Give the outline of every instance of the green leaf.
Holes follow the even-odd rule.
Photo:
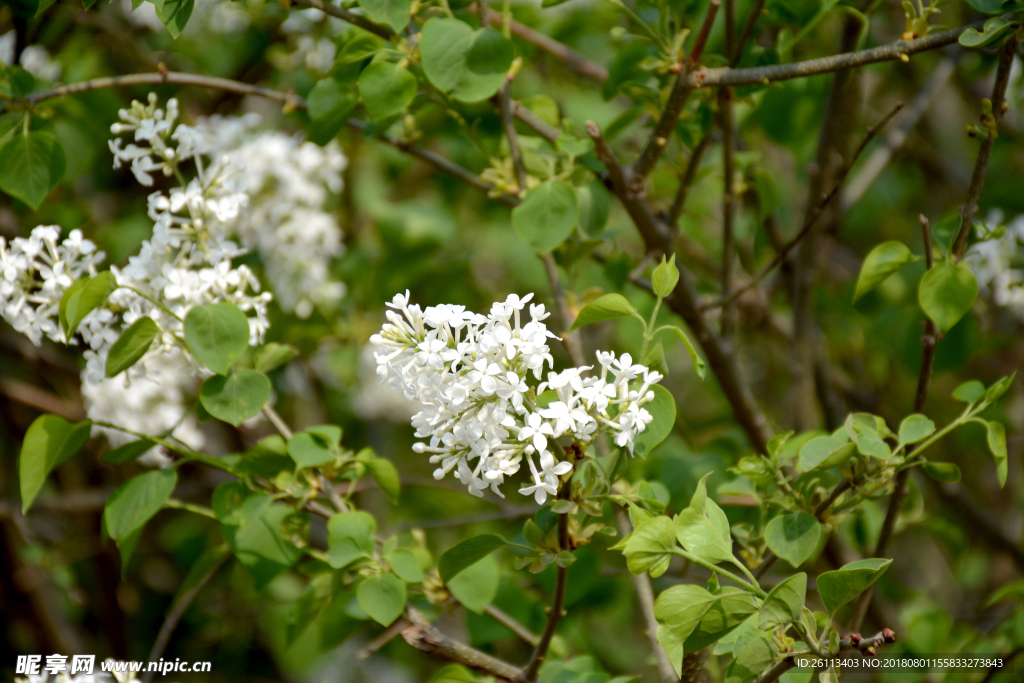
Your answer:
[[[379,61],[372,63],[361,72],[358,81],[358,88],[364,103],[369,120],[376,121],[398,115],[411,103],[416,94],[418,85],[415,77],[406,69],[395,63]]]
[[[294,435],[288,442],[287,451],[298,467],[315,467],[328,464],[334,461],[335,457],[327,443],[310,433],[301,432]]]
[[[809,559],[817,547],[821,531],[821,523],[812,515],[802,510],[777,516],[769,522],[765,529],[765,540],[769,548],[779,557],[795,567],[799,566]]]
[[[90,420],[72,424],[55,415],[44,414],[34,420],[27,430],[21,448],[18,467],[23,514],[27,512],[50,472],[80,450],[90,436],[92,424]]]
[[[492,29],[473,30],[467,23],[451,18],[432,18],[426,22],[420,34],[420,52],[424,71],[428,80],[438,89],[459,101],[469,103],[481,101],[493,96],[503,84],[514,57],[513,43],[499,32]]]
[[[359,103],[358,96],[351,87],[345,87],[332,77],[327,77],[317,82],[307,96],[307,111],[310,117],[311,123],[308,133],[309,140],[322,146],[331,141],[345,125],[348,119]]]
[[[571,332],[581,327],[598,322],[630,316],[639,314],[623,295],[612,293],[597,298],[585,305],[570,328]]]
[[[327,556],[330,565],[337,569],[343,568],[360,558],[373,556],[374,542],[373,535],[376,530],[376,520],[372,515],[361,511],[350,511],[335,515],[328,522],[328,549]]]
[[[1007,447],[1006,441],[1005,428],[1003,424],[995,421],[988,421],[986,424],[986,437],[988,446],[995,460],[997,467],[997,473],[1001,488],[1005,486],[1008,472]]]
[[[961,481],[961,472],[959,467],[955,463],[941,462],[933,462],[927,461],[922,464],[922,468],[925,474],[930,478],[937,481],[947,483],[954,483]]]
[[[969,310],[977,296],[979,290],[977,281],[973,273],[965,265],[944,263],[931,268],[921,280],[918,291],[918,297],[921,308],[936,325],[940,331],[945,332],[954,326]]]
[[[732,543],[729,522],[721,508],[712,500],[707,497],[706,482],[711,473],[707,473],[699,482],[688,507],[680,512],[675,521],[677,539],[685,549],[702,560],[712,562],[735,561],[732,551]]]
[[[232,364],[248,349],[250,334],[248,320],[244,313],[231,303],[221,302],[215,304],[194,307],[187,312],[184,321],[184,329],[186,345],[197,361],[220,375],[226,375]]]
[[[884,460],[888,460],[892,455],[891,448],[883,439],[878,430],[857,419],[856,414],[850,414],[847,418],[845,428],[848,435],[860,453],[864,455]],[[887,427],[883,428],[888,431]]]
[[[396,33],[400,33],[409,22],[412,4],[412,0],[360,0],[359,5],[374,22],[386,24],[392,28]]]
[[[399,548],[387,554],[386,559],[395,574],[407,582],[412,583],[421,582],[425,580],[425,576],[415,556],[410,550],[403,548]]]
[[[465,667],[459,664],[449,664],[437,670],[426,683],[476,683],[480,679],[474,673]]]
[[[255,579],[257,587],[261,587],[299,560],[305,552],[286,539],[282,533],[282,523],[296,512],[287,505],[273,502],[272,496],[257,493],[248,495],[235,514],[239,524],[229,524],[222,521],[222,534],[237,557]]]
[[[637,456],[647,456],[675,429],[676,413],[676,406],[672,393],[660,385],[655,385],[650,388],[654,393],[654,399],[643,406],[652,416],[653,420],[641,433],[637,434],[634,440],[633,454]]]
[[[1001,14],[1013,10],[1018,3],[1014,0],[968,0],[970,6],[982,13],[989,14]]]
[[[493,534],[482,534],[462,541],[442,554],[438,561],[438,568],[442,581],[447,584],[464,570],[478,562],[495,551],[508,545],[507,541],[499,535]]]
[[[849,563],[838,570],[824,573],[819,576],[817,580],[818,592],[830,615],[834,614],[839,608],[854,599],[878,580],[891,563],[892,559],[870,558]]]
[[[971,404],[975,403],[986,394],[986,388],[980,381],[974,380],[970,380],[960,385],[953,391],[952,396],[954,399]]]
[[[400,492],[400,480],[397,470],[391,461],[384,458],[376,457],[364,463],[379,488],[393,505],[398,505]]]
[[[159,327],[150,317],[142,317],[130,325],[120,336],[111,347],[106,361],[105,372],[107,378],[112,378],[131,367],[149,350],[153,340],[160,332]]]
[[[205,380],[200,390],[200,401],[209,414],[236,427],[242,422],[257,415],[270,398],[271,386],[269,379],[264,375],[253,370],[243,370],[232,373],[228,376],[216,375]]]
[[[489,555],[474,564],[464,569],[447,583],[447,587],[454,597],[466,608],[477,613],[482,613],[493,601],[497,595],[500,583],[500,573],[498,564],[493,555]]]
[[[376,35],[362,33],[353,37],[342,46],[335,60],[335,65],[346,65],[360,62],[372,56],[389,45]]]
[[[153,447],[156,444],[148,439],[139,439],[110,450],[105,453],[101,458],[101,462],[108,464],[121,464],[132,461],[141,456]]]
[[[676,326],[672,325],[665,330],[675,332],[684,344],[690,356],[697,374],[702,381],[705,377],[706,369],[705,361],[701,358],[692,342],[683,330]]]
[[[38,209],[49,193],[57,186],[64,176],[66,168],[66,162],[63,149],[54,136],[46,131],[26,131],[13,136],[0,146],[0,190],[20,200],[34,209]]]
[[[89,283],[92,278],[86,277],[81,277],[73,282],[63,293],[58,305],[58,321],[61,327],[67,333],[68,328],[67,311],[68,304],[72,298],[75,298],[77,308],[77,300],[80,295],[81,290],[85,288]]]
[[[298,349],[291,345],[272,342],[260,348],[255,352],[253,357],[254,367],[258,372],[265,373],[269,372],[288,363],[299,355]]]
[[[853,299],[855,302],[866,293],[880,284],[890,276],[914,260],[914,256],[906,245],[898,241],[888,241],[880,244],[870,251],[865,259],[857,282]]]
[[[855,444],[841,441],[837,437],[827,436],[818,436],[807,441],[800,449],[796,468],[801,472],[808,472],[818,470],[825,470],[840,466],[848,460],[855,448]]]
[[[996,43],[1008,35],[1014,30],[1015,26],[1009,19],[1000,16],[987,19],[981,32],[972,27],[968,27],[959,37],[960,44],[966,47],[973,48]]]
[[[587,184],[576,188],[580,209],[578,223],[584,234],[590,237],[597,237],[601,235],[608,220],[610,208],[610,193],[599,180],[594,180]],[[557,105],[555,110],[557,126]]]
[[[105,302],[107,298],[117,287],[116,278],[110,271],[104,271],[94,277],[85,279],[85,284],[78,288],[69,288],[62,297],[59,307],[64,309],[64,313],[66,325],[65,330],[68,337],[74,334],[82,320],[90,313]]]
[[[187,24],[194,8],[194,0],[152,0],[158,17],[165,25],[173,39],[179,37]]]
[[[655,615],[659,623],[656,635],[679,674],[684,652],[695,652],[726,636],[758,610],[756,600],[744,591],[733,588],[725,588],[714,595],[698,585],[684,584],[670,588],[659,595],[655,603]]]
[[[799,621],[801,617],[806,597],[807,577],[805,573],[798,573],[788,578],[776,586],[768,595],[760,609],[757,625],[759,629],[770,630],[776,626]]]
[[[357,599],[360,606],[370,617],[382,625],[387,626],[394,622],[402,613],[405,607],[407,594],[405,582],[397,576],[389,574],[383,574],[364,580],[357,589]]]
[[[579,214],[579,204],[575,189],[570,183],[560,180],[548,180],[530,190],[521,204],[511,211],[511,220],[513,228],[519,237],[538,253],[548,253],[561,244],[573,233]]]
[[[932,434],[935,430],[935,424],[928,418],[921,414],[912,414],[904,419],[900,424],[899,433],[899,440],[901,444],[911,444],[920,442]]]
[[[669,296],[675,288],[679,279],[679,272],[675,264],[675,254],[667,262],[662,255],[662,262],[653,270],[651,282],[655,295],[660,298],[665,298]]]
[[[173,491],[177,483],[177,471],[171,468],[147,472],[129,480],[116,489],[109,498],[104,509],[104,520],[110,537],[116,541],[124,539],[141,527],[162,508],[164,503]]]
[[[764,635],[758,634],[738,644],[733,653],[735,661],[729,671],[728,682],[733,683],[737,681],[752,681],[760,674],[768,669],[778,656],[778,649],[769,638]]]
[[[653,579],[662,575],[668,569],[676,543],[675,526],[670,518],[662,515],[647,520],[638,525],[629,536],[622,551],[627,561],[627,566],[631,573],[638,575],[648,571]]]

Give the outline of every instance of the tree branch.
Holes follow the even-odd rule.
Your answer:
[[[904,105],[900,103],[884,117],[867,131],[860,144],[849,160],[839,172],[831,190],[822,199],[797,235],[779,250],[771,262],[765,267],[749,282],[730,295],[700,306],[702,311],[727,306],[761,282],[767,275],[784,261],[789,254],[811,230],[839,191],[846,176],[862,152],[878,133]]]
[[[701,88],[728,85],[733,86],[767,84],[773,82],[840,71],[878,62],[902,59],[902,55],[911,55],[947,46],[956,42],[961,34],[968,28],[979,28],[981,24],[976,24],[931,34],[914,40],[900,40],[889,44],[854,52],[848,52],[826,57],[787,64],[737,69],[717,68],[693,71],[686,74],[686,84],[691,88]]]
[[[410,645],[421,651],[448,659],[507,681],[516,681],[523,671],[506,662],[450,638],[442,633],[426,620],[418,610],[410,606],[406,610],[406,618],[410,624],[400,633]]]
[[[958,258],[963,256],[974,219],[978,210],[978,203],[984,182],[991,153],[995,140],[998,135],[998,125],[1004,114],[1005,94],[1017,45],[1016,37],[1011,37],[1006,43],[1000,55],[991,101],[993,121],[990,126],[989,134],[981,143],[966,200],[961,208],[961,225],[952,250]]]
[[[705,352],[707,361],[736,417],[755,450],[766,454],[768,441],[772,438],[772,430],[765,415],[757,404],[749,387],[741,378],[732,354],[699,310],[695,291],[685,268],[680,268],[680,278],[676,289],[664,300],[672,310],[682,317]],[[595,143],[595,153],[608,169],[607,181],[612,191],[619,199],[641,234],[649,254],[663,253],[668,256],[675,252],[671,231],[655,217],[649,206],[632,188],[629,172],[622,168],[596,123],[587,121],[588,132]]]
[[[721,287],[722,295],[727,301],[730,297],[732,268],[734,257],[734,221],[735,217],[734,170],[734,129],[732,95],[730,88],[726,86],[719,89],[718,95],[720,126],[722,132],[723,182],[722,211],[722,244]],[[728,304],[723,304],[720,321],[721,336],[727,337],[731,334],[733,326],[733,315]],[[729,12],[727,11],[726,32],[728,37],[730,31]],[[733,0],[725,0],[728,11],[733,5]],[[727,54],[731,54],[731,50],[727,49]],[[732,44],[729,39],[726,44]]]
[[[531,631],[513,617],[493,605],[490,605],[485,608],[484,613],[489,616],[518,637],[532,646],[536,647],[540,640],[539,636]]]
[[[545,627],[528,663],[517,678],[517,683],[532,683],[536,682],[537,673],[547,654],[552,639],[563,614],[568,568],[557,565],[554,592]],[[558,519],[558,525],[557,532],[560,551],[570,550],[570,546],[568,530],[568,514],[559,514]],[[559,499],[568,499],[571,488],[571,479],[561,485],[559,492]]]
[[[292,4],[319,10],[324,13],[347,22],[387,40],[395,35],[391,28],[377,24],[364,16],[355,14],[341,7],[319,0],[290,0]]]
[[[694,180],[702,158],[711,141],[712,135],[710,130],[698,143],[691,152],[688,162],[672,205],[668,214],[667,222],[673,231],[677,229],[678,220],[681,215]]]

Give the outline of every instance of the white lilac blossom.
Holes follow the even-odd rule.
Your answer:
[[[209,145],[196,129],[177,123],[177,103],[170,99],[165,111],[158,108],[153,95],[147,106],[135,101],[129,109],[118,112],[122,122],[112,125],[113,134],[129,134],[132,141],[125,147],[120,137],[109,144],[117,166],[129,161],[140,184],[152,185],[154,173],[179,178],[179,186],[168,193],[156,192],[148,197],[149,216],[154,222],[152,235],[122,269],[111,267],[117,286],[104,303],[82,319],[75,338],[67,339],[58,321],[59,303],[65,291],[81,276],[94,276],[104,255],[76,229],[59,242],[60,230],[54,226],[38,226],[28,238],[15,238],[9,246],[0,238],[0,315],[38,346],[44,337],[71,344],[84,343],[86,364],[82,377],[84,395],[91,419],[137,428],[141,433],[171,435],[194,446],[202,445],[185,399],[208,373],[186,352],[181,321],[192,307],[226,301],[248,314],[251,345],[260,344],[269,325],[267,310],[270,293],[260,293],[260,284],[248,266],[234,266],[231,260],[245,251],[227,237],[248,201],[237,170],[224,155],[208,159]],[[106,378],[106,361],[111,347],[125,329],[144,316],[156,322],[159,332],[150,349],[133,367],[114,378]],[[192,161],[196,177],[186,182],[182,165]],[[116,443],[124,438],[122,433],[95,427]],[[143,405],[148,418],[140,422]]]
[[[976,276],[981,291],[991,299],[993,303],[1010,311],[1020,320],[1024,322],[1024,215],[1020,216],[1001,228],[991,229],[1001,223],[1002,215],[996,212],[985,221],[991,236],[972,245],[965,255],[964,260]]]
[[[234,222],[232,232],[244,247],[260,254],[269,285],[282,309],[306,319],[317,306],[334,307],[345,293],[345,286],[331,277],[331,263],[343,254],[344,246],[337,218],[330,206],[343,187],[342,173],[347,165],[347,159],[335,141],[321,147],[280,131],[258,131],[259,116],[251,115],[243,117],[212,117],[196,124],[213,148],[230,159],[245,186],[248,202],[244,219]]]
[[[542,322],[549,316],[543,305],[529,304],[529,322],[525,311],[533,296],[510,295],[504,302],[495,303],[487,316],[465,310],[464,306],[444,305],[425,308],[410,303],[408,291],[388,302],[387,323],[370,341],[374,347],[378,375],[391,387],[423,407],[411,420],[418,438],[427,440],[414,445],[415,452],[430,454],[430,462],[439,465],[433,475],[439,480],[450,472],[479,497],[487,487],[500,496],[503,480],[517,472],[524,457],[530,469],[530,484],[519,489],[523,495],[533,495],[539,504],[557,493],[559,478],[573,470],[571,461],[555,459],[564,452],[559,440],[572,440],[584,450],[600,433],[610,433],[617,445],[632,452],[635,438],[654,419],[643,406],[655,397],[651,387],[663,377],[643,365],[633,363],[629,354],[597,353],[600,372],[590,375],[591,366],[553,372],[553,359],[546,341],[555,337]],[[543,406],[537,404],[542,394],[546,400]]]

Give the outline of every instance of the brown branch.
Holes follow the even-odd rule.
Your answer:
[[[716,68],[690,72],[686,74],[686,84],[691,88],[701,88],[728,85],[736,86],[766,84],[773,82],[840,71],[878,62],[902,59],[902,55],[911,55],[947,46],[957,42],[960,35],[968,28],[979,28],[980,24],[971,25],[937,33],[909,41],[901,40],[889,44],[854,52],[847,52],[827,57],[786,64],[738,69]]]
[[[904,105],[900,103],[882,119],[869,129],[850,159],[838,173],[832,188],[815,208],[811,215],[797,235],[778,251],[772,261],[765,267],[750,281],[730,295],[700,306],[702,311],[727,306],[761,282],[767,275],[784,261],[789,254],[812,229],[838,193],[846,176],[866,146]]]
[[[1004,114],[1005,94],[1018,41],[1012,36],[1006,43],[1000,56],[991,101],[993,121],[989,126],[988,135],[981,143],[969,188],[967,198],[961,208],[961,225],[952,250],[958,258],[963,256],[974,219],[978,210],[978,203],[984,182],[991,153],[995,140],[998,135],[998,125]]]
[[[406,618],[410,624],[400,633],[406,641],[417,650],[452,660],[470,668],[475,669],[507,681],[516,681],[523,671],[513,665],[450,638],[442,633],[426,620],[418,610],[410,606],[406,610]]]
[[[721,0],[711,0],[704,20],[688,59],[689,63],[694,66],[698,65],[709,36],[718,10],[721,4]]]
[[[757,21],[761,14],[765,4],[765,0],[755,0],[736,46],[736,50],[732,56],[730,66],[734,68],[742,58],[742,54],[747,44],[751,38]]]
[[[774,434],[766,417],[757,404],[749,387],[742,379],[733,355],[699,310],[695,291],[685,268],[681,267],[679,283],[674,291],[665,300],[666,304],[684,320],[705,353],[708,365],[717,378],[722,391],[732,408],[736,418],[756,451],[767,454],[767,444]],[[608,169],[607,181],[612,191],[618,198],[640,232],[649,254],[661,253],[669,255],[675,252],[671,231],[655,217],[649,206],[632,188],[629,171],[623,168],[595,122],[587,121],[588,132],[595,143],[595,153]]]
[[[527,108],[517,101],[513,101],[512,104],[513,113],[516,118],[539,134],[549,142],[553,143],[562,135],[562,131],[546,122]]]
[[[728,300],[730,296],[732,269],[734,254],[734,223],[735,217],[734,170],[734,129],[732,95],[729,87],[719,88],[718,96],[720,125],[723,138],[722,142],[723,170],[724,180],[722,202],[722,245],[721,286],[722,296]],[[733,316],[729,306],[725,303],[722,308],[720,324],[722,337],[730,336],[733,326]],[[726,36],[730,36],[730,30],[727,11]],[[733,7],[733,0],[726,0],[726,9]],[[732,53],[727,49],[727,55]]]
[[[910,132],[955,71],[956,61],[947,55],[936,67],[923,87],[895,121],[894,128],[884,136],[877,147],[866,159],[858,171],[849,181],[840,196],[839,205],[840,212],[845,213],[864,195],[888,164],[894,154],[904,143]]]
[[[219,556],[214,563],[198,580],[192,587],[180,596],[175,601],[165,618],[155,641],[149,654],[148,661],[153,662],[160,660],[164,651],[175,628],[185,612],[199,593],[223,565],[232,554],[225,549]],[[151,668],[143,674],[142,683],[151,683],[155,673]]]
[[[551,253],[545,253],[541,258],[552,293],[552,297],[555,303],[556,318],[560,328],[560,337],[572,363],[577,367],[582,367],[586,364],[579,331],[569,331],[573,319],[564,290],[556,261]]]
[[[534,650],[529,661],[517,678],[517,683],[534,683],[537,678],[537,673],[547,654],[552,639],[559,623],[563,617],[568,568],[558,565],[556,569],[556,575],[552,602],[544,629]],[[558,523],[557,532],[560,551],[569,550],[571,545],[568,530],[568,514],[558,514]],[[562,483],[560,488],[558,498],[564,500],[568,499],[571,489],[571,480]]]
[[[355,14],[341,7],[319,0],[291,0],[292,4],[319,10],[331,16],[338,18],[387,40],[396,34],[390,28],[377,24],[362,15]]]
[[[586,58],[567,46],[534,29],[513,20],[510,23],[510,30],[514,35],[559,59],[572,69],[581,74],[599,82],[606,82],[609,77],[608,70],[603,66]],[[500,27],[504,21],[501,13],[489,8],[489,18],[492,24]]]
[[[698,143],[691,152],[688,162],[672,205],[669,211],[667,221],[671,229],[675,230],[694,180],[702,158],[711,141],[712,135],[710,130]]]

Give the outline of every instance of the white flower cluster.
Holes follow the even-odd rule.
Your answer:
[[[1017,217],[1007,225],[994,231],[995,236],[978,242],[972,245],[965,255],[965,261],[975,275],[982,291],[986,293],[997,306],[1004,307],[1012,311],[1019,320],[1024,321],[1024,215]],[[1002,215],[997,213],[987,218],[986,223],[991,226],[1000,224]]]
[[[26,238],[14,238],[9,245],[0,236],[0,315],[18,331],[26,335],[37,347],[45,336],[55,341],[64,342],[65,336],[57,321],[60,300],[65,290],[80,276],[96,276],[96,266],[106,257],[91,241],[83,239],[81,231],[73,230],[65,240],[59,241],[61,229],[57,226],[39,226]]]
[[[571,461],[557,461],[554,454],[564,452],[557,440],[563,436],[575,440],[583,449],[602,432],[611,433],[616,444],[632,451],[635,437],[654,419],[643,405],[655,398],[651,387],[663,377],[642,365],[634,364],[629,354],[598,353],[599,376],[585,376],[590,367],[571,368],[559,373],[551,371],[540,381],[554,363],[546,341],[555,337],[542,322],[549,316],[542,305],[529,305],[530,321],[523,324],[523,312],[533,295],[511,295],[503,302],[495,303],[486,317],[454,304],[422,308],[409,302],[409,292],[396,295],[388,305],[388,323],[371,339],[381,379],[424,407],[412,419],[417,437],[429,440],[415,445],[416,452],[431,454],[430,461],[440,465],[433,475],[439,480],[451,471],[477,497],[487,488],[502,496],[499,486],[518,470],[524,457],[531,471],[531,484],[518,489],[524,495],[533,495],[538,504],[557,494],[559,477],[573,470]],[[550,389],[549,402],[541,408],[538,398]],[[531,456],[538,455],[539,470]]]
[[[259,116],[251,115],[243,117],[211,117],[197,125],[217,152],[227,156],[237,169],[249,199],[244,220],[235,221],[233,232],[244,247],[259,253],[270,286],[279,305],[303,319],[311,315],[315,306],[333,307],[345,294],[345,286],[331,277],[331,263],[343,254],[342,232],[329,205],[343,187],[342,173],[347,165],[347,159],[336,141],[322,147],[278,131],[258,131]]]

